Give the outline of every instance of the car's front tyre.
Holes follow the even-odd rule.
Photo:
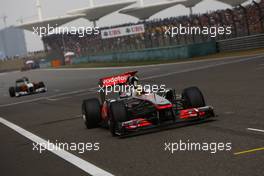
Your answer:
[[[14,87],[10,87],[9,89],[9,93],[10,97],[15,97],[16,95],[16,91]]]
[[[110,123],[109,128],[112,135],[115,136],[116,134],[116,130],[118,130],[118,124],[122,123],[123,122],[128,121],[128,118],[126,109],[125,105],[123,101],[117,101],[112,103],[111,103],[110,107],[111,113]]]
[[[184,101],[185,108],[195,108],[202,107],[206,106],[206,105],[203,94],[202,93],[199,88],[195,87],[189,87],[191,88],[187,88],[183,90],[182,97]]]
[[[82,106],[82,116],[84,120],[85,124],[88,129],[97,128],[101,120],[101,116],[100,103],[98,99],[94,98],[92,99],[84,100]]]

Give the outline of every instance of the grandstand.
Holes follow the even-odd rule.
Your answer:
[[[264,22],[263,18],[264,10],[264,0],[253,1],[244,6],[240,5],[248,0],[215,0],[229,5],[230,8],[222,10],[211,11],[201,14],[193,14],[193,8],[204,0],[167,0],[167,2],[145,5],[143,0],[139,0],[139,5],[131,7],[135,2],[130,0],[117,3],[104,4],[100,5],[94,5],[93,0],[90,0],[90,6],[79,9],[68,11],[66,16],[42,19],[41,7],[39,3],[37,4],[39,16],[39,20],[22,24],[17,27],[32,31],[33,27],[47,26],[48,25],[55,27],[55,25],[58,27],[74,20],[81,18],[94,22],[94,26],[96,26],[96,22],[105,16],[117,11],[121,14],[129,15],[137,18],[139,22],[133,23],[127,23],[114,26],[107,26],[99,29],[100,34],[88,34],[80,38],[78,34],[55,33],[57,34],[43,36],[42,39],[44,46],[44,51],[37,54],[35,58],[45,56],[50,59],[63,59],[64,54],[68,52],[73,52],[78,57],[82,57],[134,51],[140,51],[145,49],[149,49],[176,46],[185,46],[193,44],[228,40],[234,39],[240,37],[256,35],[260,34],[264,32]],[[209,27],[230,26],[232,30],[232,34],[222,34],[215,37],[208,35],[201,35],[191,34],[171,36],[165,34],[167,27],[179,27],[180,25],[187,27]],[[173,16],[162,19],[148,19],[152,16],[170,7],[179,8],[178,5],[184,6],[190,10],[190,14],[183,16]],[[115,29],[123,30],[126,33],[130,32],[130,35],[117,35],[113,37],[103,37],[110,31],[115,32]],[[131,33],[131,28],[138,26],[144,26],[144,32]]]
[[[100,53],[106,53],[136,50],[148,48],[190,44],[204,42],[214,40],[219,40],[262,33],[264,24],[263,18],[264,8],[264,0],[262,0],[258,3],[254,2],[244,7],[238,6],[224,10],[218,10],[213,12],[202,14],[194,14],[190,16],[182,16],[166,18],[165,19],[140,21],[137,23],[124,24],[116,26],[102,28],[101,30],[125,26],[129,26],[139,24],[144,24],[145,28],[145,32],[139,34],[119,37],[104,39],[102,39],[100,35],[91,35],[81,38],[76,35],[57,34],[43,37],[43,41],[46,47],[46,51],[60,52],[67,51],[72,51],[81,56],[88,55],[92,55]],[[167,26],[177,26],[180,24],[187,26],[206,26],[210,27],[215,26],[232,26],[232,35],[219,35],[212,39],[210,36],[200,35],[180,35],[174,38],[164,35],[166,25]],[[65,43],[65,48],[63,48],[63,44],[62,37]]]

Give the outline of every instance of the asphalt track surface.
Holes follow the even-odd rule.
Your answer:
[[[74,142],[78,143],[85,142],[100,143],[100,151],[87,151],[82,154],[75,151],[69,151],[76,157],[93,164],[107,172],[119,176],[156,176],[185,175],[189,176],[203,175],[228,176],[232,175],[243,176],[262,176],[264,172],[264,150],[264,121],[263,117],[264,111],[264,55],[240,58],[230,58],[192,62],[139,67],[134,68],[84,69],[40,70],[25,72],[0,73],[0,117],[45,140],[64,142],[70,143]],[[215,120],[210,122],[122,139],[112,137],[108,130],[99,128],[90,130],[86,129],[80,116],[82,100],[96,96],[95,89],[99,78],[131,70],[138,70],[140,76],[144,83],[166,84],[167,87],[174,87],[179,91],[186,87],[197,86],[202,90],[206,98],[207,104],[214,106],[218,116]],[[46,151],[41,154],[33,149],[32,141],[4,124],[0,122],[0,175],[4,176],[23,175],[27,176],[68,175],[76,176],[87,175],[95,175],[81,169],[50,151]],[[216,153],[193,151],[178,151],[172,154],[164,150],[166,142],[179,142],[179,140],[197,142],[232,142],[232,151],[220,151]],[[35,81],[42,80],[48,85],[48,92],[44,94],[39,94],[17,98],[9,98],[8,93],[8,87],[14,84],[15,80],[22,76],[26,76]]]

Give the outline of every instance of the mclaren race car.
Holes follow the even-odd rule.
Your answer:
[[[95,98],[84,100],[82,104],[82,114],[85,124],[88,129],[99,127],[108,127],[113,136],[124,136],[139,132],[146,130],[157,129],[163,129],[163,127],[181,123],[182,122],[186,123],[193,122],[201,122],[215,116],[213,107],[206,105],[203,95],[197,87],[191,87],[184,89],[181,94],[176,94],[175,89],[165,89],[162,91],[159,90],[155,92],[143,90],[137,91],[138,87],[142,87],[139,83],[139,79],[136,71],[132,72],[129,72],[115,76],[100,79],[99,85],[100,89],[99,93],[100,97],[99,99]],[[135,91],[125,92],[121,91],[114,96],[107,95],[107,90],[115,86],[132,86]]]
[[[16,80],[15,86],[9,88],[9,93],[10,97],[18,97],[20,96],[32,94],[45,92],[48,90],[43,82],[36,83],[34,82],[30,82],[28,78],[27,77],[23,77],[23,78]]]

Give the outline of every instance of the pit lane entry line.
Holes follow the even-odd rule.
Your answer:
[[[85,172],[93,176],[114,176],[114,175],[80,158],[67,151],[63,150],[58,148],[57,150],[48,150],[54,154],[70,163],[79,168]],[[8,121],[1,117],[0,118],[0,123],[8,127],[37,144],[45,144],[47,145],[41,145],[47,149],[48,143],[49,142],[32,133],[20,127],[13,123]],[[54,144],[53,148],[55,146]]]
[[[242,151],[240,152],[234,153],[234,155],[238,155],[250,153],[264,150],[264,147],[260,147],[262,148],[257,148],[249,150]]]
[[[264,150],[264,147],[260,147],[262,148],[257,148],[243,151],[234,153],[234,155],[238,155],[250,153]],[[264,130],[252,128],[247,128],[247,130],[251,131],[260,132],[264,133]]]

